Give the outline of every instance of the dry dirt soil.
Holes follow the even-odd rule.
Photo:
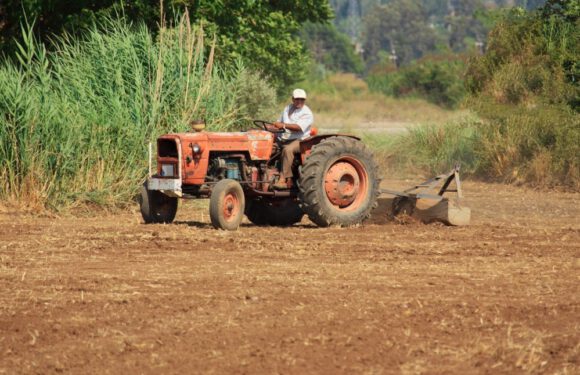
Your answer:
[[[37,217],[4,211],[0,217],[0,373],[126,373],[224,373],[245,374],[364,373],[546,373],[579,374],[580,365],[580,193],[539,192],[517,187],[468,182],[464,185],[473,216],[470,227],[449,227],[408,222],[387,222],[384,213],[377,211],[371,222],[356,228],[319,229],[306,220],[292,228],[263,228],[244,224],[237,233],[211,230],[203,202],[183,206],[174,225],[143,225],[137,211],[94,217]]]

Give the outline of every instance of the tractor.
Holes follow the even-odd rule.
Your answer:
[[[256,128],[240,132],[209,132],[198,126],[194,126],[194,131],[164,135],[157,138],[156,173],[151,173],[151,156],[149,177],[142,186],[140,200],[141,213],[145,223],[169,223],[174,220],[178,206],[178,199],[210,198],[209,214],[213,227],[224,230],[237,230],[244,215],[254,224],[264,226],[289,226],[301,221],[305,213],[312,222],[321,227],[357,225],[369,217],[380,193],[377,165],[370,150],[355,136],[335,134],[318,135],[314,128],[310,137],[300,141],[300,153],[296,155],[292,168],[294,173],[293,187],[283,190],[273,190],[273,185],[279,178],[281,167],[281,144],[270,122],[255,120]]]

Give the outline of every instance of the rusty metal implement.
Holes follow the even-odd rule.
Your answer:
[[[387,189],[381,189],[381,193],[395,195],[392,205],[392,216],[395,217],[399,215],[405,214],[418,219],[424,223],[441,222],[447,225],[458,226],[469,225],[471,217],[471,210],[463,205],[463,195],[459,173],[460,167],[457,163],[448,173],[439,175],[413,187],[403,191],[398,191]],[[456,193],[453,197],[445,196],[446,193]],[[455,189],[449,188],[454,181]]]

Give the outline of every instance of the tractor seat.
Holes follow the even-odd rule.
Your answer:
[[[316,136],[318,133],[318,128],[314,127],[311,127],[310,134],[311,137]]]

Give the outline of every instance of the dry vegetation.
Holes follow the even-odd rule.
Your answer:
[[[369,91],[366,82],[352,74],[335,74],[330,76],[323,82],[304,84],[309,94],[309,106],[314,110],[316,126],[322,129],[371,132],[384,131],[396,131],[410,126],[427,123],[434,124],[441,124],[465,116],[468,112],[447,110],[421,99],[398,99]]]
[[[365,226],[351,229],[318,229],[305,220],[299,227],[266,229],[245,225],[236,233],[211,230],[203,202],[189,203],[178,215],[178,221],[171,225],[143,225],[137,212],[93,218],[37,218],[3,211],[0,221],[0,373],[147,373],[151,372],[248,373],[578,373],[580,369],[580,298],[578,292],[580,261],[580,196],[576,193],[543,193],[521,188],[465,182],[465,189],[474,214],[473,226],[461,228],[387,222],[381,211]],[[390,181],[388,186],[409,185],[410,181]]]

